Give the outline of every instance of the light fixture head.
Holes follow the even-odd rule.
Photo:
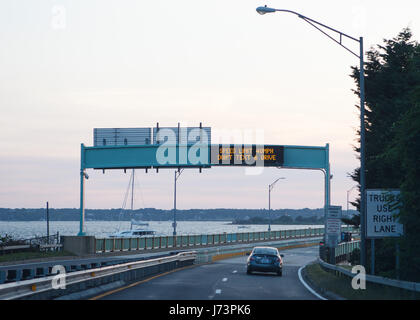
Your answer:
[[[266,5],[263,7],[259,7],[255,10],[261,15],[263,15],[267,13],[271,13],[277,11],[273,8],[267,7]]]

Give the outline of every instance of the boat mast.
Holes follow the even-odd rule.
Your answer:
[[[133,167],[131,181],[132,186],[130,187],[132,187],[131,194],[132,192],[131,197],[131,210],[133,213],[133,209],[134,193],[134,186],[135,170]],[[131,219],[130,230],[132,230],[132,226],[133,224]]]

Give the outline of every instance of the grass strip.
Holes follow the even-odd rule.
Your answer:
[[[332,272],[325,271],[318,263],[314,263],[306,266],[305,271],[307,277],[314,287],[321,293],[330,292],[349,300],[420,300],[420,293],[394,287],[377,284],[366,281],[366,290],[359,289],[357,290],[353,289],[351,284],[352,278],[341,274],[337,275]]]

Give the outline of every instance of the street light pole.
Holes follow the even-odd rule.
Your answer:
[[[364,62],[363,37],[357,39],[346,34],[296,12],[289,10],[270,8],[265,6],[263,7],[259,7],[255,10],[262,15],[267,13],[280,12],[285,12],[294,14],[315,28],[348,51],[360,60],[360,78],[359,82],[360,90],[360,156],[361,163],[360,168],[360,192],[361,196],[360,209],[361,235],[361,265],[366,266],[366,254],[365,225],[366,196],[365,191],[366,186],[365,175],[365,105]],[[359,55],[341,43],[343,38],[344,37],[359,43],[360,49]],[[320,28],[320,26],[336,33],[339,35],[339,40],[337,40]]]
[[[46,209],[47,225],[47,241],[49,245],[49,202],[47,201],[46,205]]]
[[[349,194],[353,189],[357,187],[358,186],[353,186],[352,188],[347,191],[347,213],[348,215],[349,207]]]
[[[360,260],[362,266],[366,267],[367,252],[366,249],[366,195],[365,188],[366,190],[365,172],[366,174],[365,165],[365,95],[364,72],[363,41],[363,37],[360,37],[360,102],[360,120],[361,124],[360,137],[360,158],[361,162],[360,173],[360,192],[361,196],[360,209],[361,242],[361,256]]]
[[[352,190],[358,186],[354,186],[348,190],[347,193],[347,197],[346,201],[347,199],[346,204],[347,208],[346,213],[348,218],[349,214],[349,195]],[[348,227],[348,225],[345,226]]]
[[[283,179],[287,179],[283,177],[281,177],[277,179],[271,184],[269,184],[269,219],[268,232],[271,232],[271,192],[274,187],[274,185],[279,181],[277,180]]]
[[[175,174],[174,177],[174,214],[173,219],[174,217],[173,226],[173,236],[176,236],[176,225],[177,227],[176,218],[176,192],[177,180],[183,171],[185,169],[180,169],[182,170],[175,171],[174,174]]]

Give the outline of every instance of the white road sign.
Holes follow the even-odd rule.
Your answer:
[[[342,215],[342,207],[340,206],[329,206],[328,209],[327,214],[327,218],[336,218],[341,219]]]
[[[366,238],[400,237],[403,233],[403,225],[398,222],[398,218],[394,215],[399,213],[400,199],[400,191],[394,190],[390,191],[386,190],[366,190],[366,213]]]
[[[341,233],[341,221],[340,219],[332,218],[327,218],[327,226],[326,224],[327,233],[328,235],[335,234],[340,235]]]
[[[329,206],[327,211],[326,224],[325,229],[326,227],[326,241],[327,246],[332,247],[333,247],[337,246],[341,237],[341,224],[342,210],[341,206]]]

